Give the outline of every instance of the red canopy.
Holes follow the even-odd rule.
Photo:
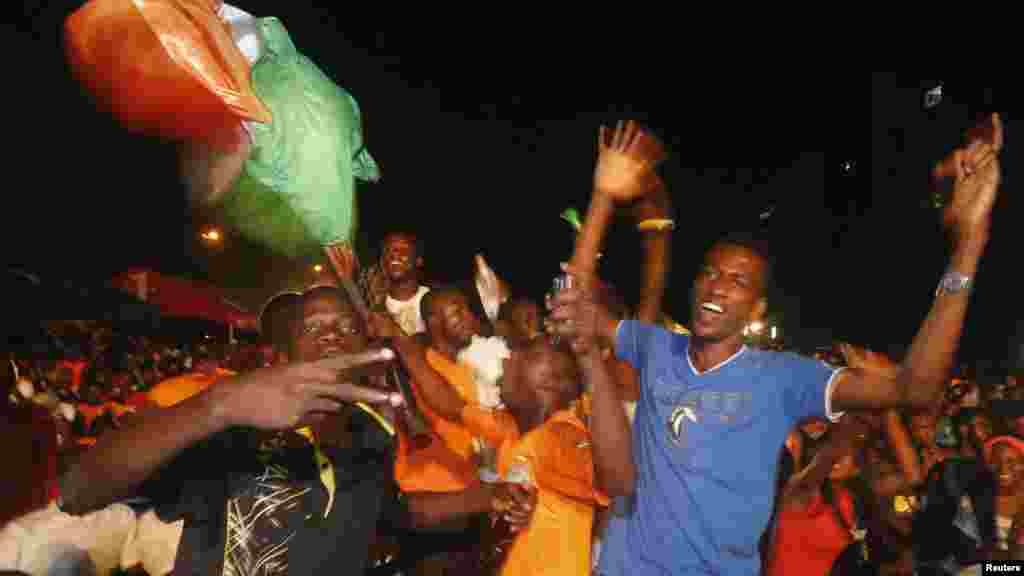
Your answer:
[[[124,272],[114,277],[111,283],[116,287],[134,294],[141,299],[157,306],[165,316],[199,318],[233,326],[242,329],[256,329],[258,325],[258,317],[226,299],[222,291],[214,286],[193,280],[165,275],[148,270],[137,269]]]

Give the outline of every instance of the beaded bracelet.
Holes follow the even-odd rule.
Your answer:
[[[641,232],[656,232],[673,231],[675,228],[675,222],[671,219],[646,219],[637,224],[637,229]]]

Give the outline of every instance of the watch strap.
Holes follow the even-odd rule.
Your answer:
[[[963,292],[969,291],[973,286],[973,278],[958,272],[948,271],[943,276],[936,291],[936,296],[957,294]]]

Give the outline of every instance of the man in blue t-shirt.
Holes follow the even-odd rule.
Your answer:
[[[561,292],[551,303],[550,331],[569,338],[592,390],[592,430],[596,474],[621,505],[606,532],[599,573],[607,576],[685,574],[747,575],[759,573],[758,538],[769,518],[779,449],[788,431],[809,416],[839,417],[836,411],[932,407],[941,399],[967,309],[969,289],[988,238],[990,214],[999,184],[998,154],[1002,141],[997,116],[991,139],[957,151],[954,197],[945,215],[955,241],[955,250],[932,307],[894,379],[854,367],[838,370],[797,355],[749,349],[744,344],[744,327],[764,317],[771,269],[767,253],[756,241],[730,238],[716,243],[706,255],[704,266],[694,283],[689,337],[635,321],[615,319],[600,302],[593,272],[600,241],[618,202],[628,202],[650,190],[653,175],[649,141],[633,126],[620,127],[608,142],[601,137],[594,196],[568,272],[577,277],[573,288]],[[600,356],[601,343],[615,345],[616,355],[638,370],[642,389],[632,430],[626,419],[611,363]]]

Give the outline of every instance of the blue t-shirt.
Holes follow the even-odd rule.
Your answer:
[[[803,418],[826,415],[827,390],[837,371],[823,363],[790,354],[744,348],[726,362],[699,375],[688,357],[689,337],[633,321],[623,321],[618,328],[616,354],[639,370],[641,391],[633,426],[633,452],[637,473],[635,495],[618,503],[604,538],[599,573],[603,576],[636,576],[680,574],[754,575],[759,572],[758,540],[771,514],[779,450],[788,432]]]

